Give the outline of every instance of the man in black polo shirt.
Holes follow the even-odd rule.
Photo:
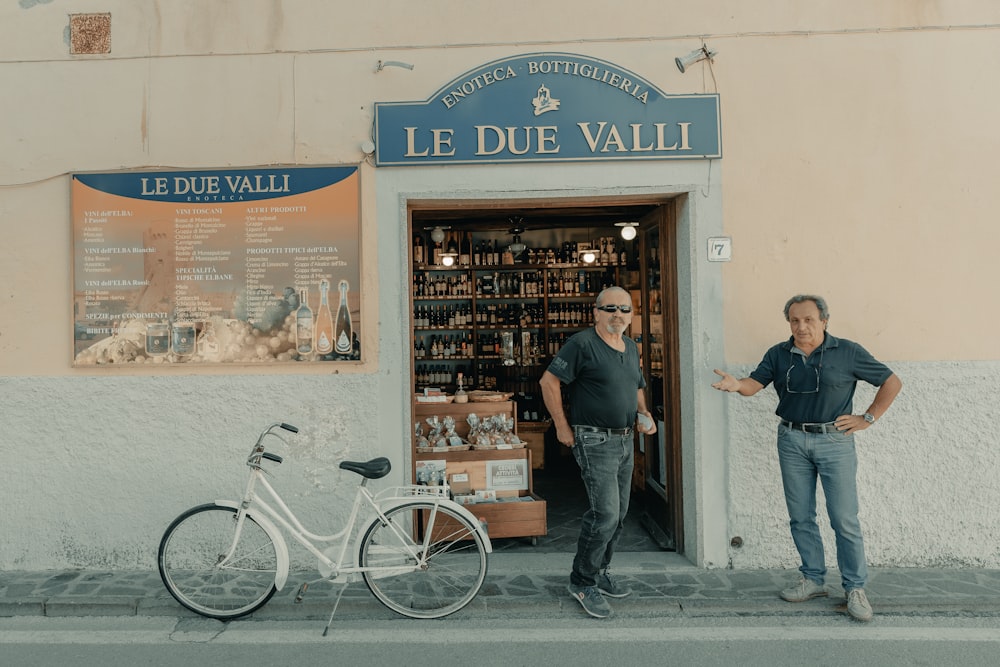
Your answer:
[[[779,398],[778,454],[791,533],[802,563],[800,582],[779,594],[788,602],[799,602],[826,595],[824,547],[816,520],[816,477],[822,478],[830,522],[836,536],[836,553],[849,614],[860,621],[870,621],[873,613],[865,593],[867,567],[858,512],[856,477],[857,461],[853,434],[869,427],[888,410],[903,385],[897,376],[857,343],[827,334],[829,312],[824,298],[812,295],[797,295],[787,302],[783,311],[791,329],[791,338],[770,348],[750,377],[738,379],[716,368],[715,372],[723,378],[712,385],[716,389],[752,396],[772,382]],[[853,415],[853,396],[858,379],[879,387],[873,401],[863,415]]]
[[[580,469],[591,507],[584,515],[570,579],[569,592],[590,615],[603,619],[612,613],[604,596],[623,598],[631,592],[609,575],[608,568],[628,510],[633,469],[633,429],[650,434],[656,433],[655,423],[647,409],[643,390],[645,386],[635,342],[623,334],[631,322],[632,312],[630,294],[620,287],[608,287],[598,295],[594,309],[594,327],[573,335],[560,350],[540,380],[543,399],[555,425],[557,440],[572,450]],[[561,389],[563,382],[566,386],[570,412],[568,419],[564,410]]]

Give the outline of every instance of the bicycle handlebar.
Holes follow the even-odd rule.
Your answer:
[[[283,458],[279,455],[273,454],[264,450],[263,440],[269,435],[276,437],[280,440],[284,440],[279,435],[272,433],[273,429],[278,428],[294,433],[298,433],[300,429],[290,424],[281,422],[269,425],[260,435],[247,460],[247,465],[257,468],[260,468],[260,462],[262,458],[279,464],[283,462]]]

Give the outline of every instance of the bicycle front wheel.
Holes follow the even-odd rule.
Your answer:
[[[168,591],[184,607],[203,616],[219,619],[232,619],[251,613],[265,604],[276,591],[277,550],[268,532],[247,514],[239,523],[236,509],[209,504],[192,508],[175,519],[167,529],[160,543],[158,557],[159,572]],[[239,535],[231,556],[226,558],[239,530]]]
[[[466,518],[451,508],[426,501],[415,501],[385,511],[386,522],[378,519],[369,527],[360,544],[359,562],[363,568],[375,568],[362,574],[372,593],[387,607],[407,617],[427,619],[443,617],[462,609],[478,594],[487,573],[487,554],[482,538]],[[417,532],[430,537],[414,541]]]

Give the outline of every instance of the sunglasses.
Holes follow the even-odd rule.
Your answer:
[[[825,354],[825,345],[821,350],[821,355],[818,367],[811,367],[805,361],[803,371],[793,373],[793,369],[796,369],[794,353],[791,353],[790,361],[790,365],[786,373],[786,389],[789,394],[807,394],[818,393],[820,390],[820,378],[823,365],[823,358]],[[792,389],[793,380],[793,376],[798,376],[799,381],[798,384],[801,390]],[[815,374],[815,388],[810,389],[813,385],[811,376],[807,371],[811,369]]]
[[[609,304],[607,305],[599,306],[595,306],[596,309],[607,313],[613,313],[617,311],[622,313],[627,314],[632,312],[632,305],[619,305]]]

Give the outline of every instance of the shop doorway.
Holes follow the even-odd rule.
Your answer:
[[[586,509],[586,497],[572,453],[557,443],[538,388],[538,379],[563,341],[578,330],[590,326],[590,307],[598,290],[613,284],[628,288],[638,311],[629,334],[640,346],[649,404],[658,423],[658,435],[637,438],[632,500],[627,526],[620,543],[620,551],[683,550],[680,463],[675,201],[665,197],[657,200],[592,200],[554,203],[495,201],[409,202],[413,322],[411,368],[415,394],[432,385],[452,394],[458,389],[460,372],[463,390],[509,393],[515,402],[519,432],[536,442],[532,479],[533,493],[546,501],[547,533],[543,537],[496,539],[494,547],[503,551],[575,551],[580,518]],[[637,232],[633,238],[622,237],[625,226]],[[593,262],[585,261],[585,250],[596,253]]]

